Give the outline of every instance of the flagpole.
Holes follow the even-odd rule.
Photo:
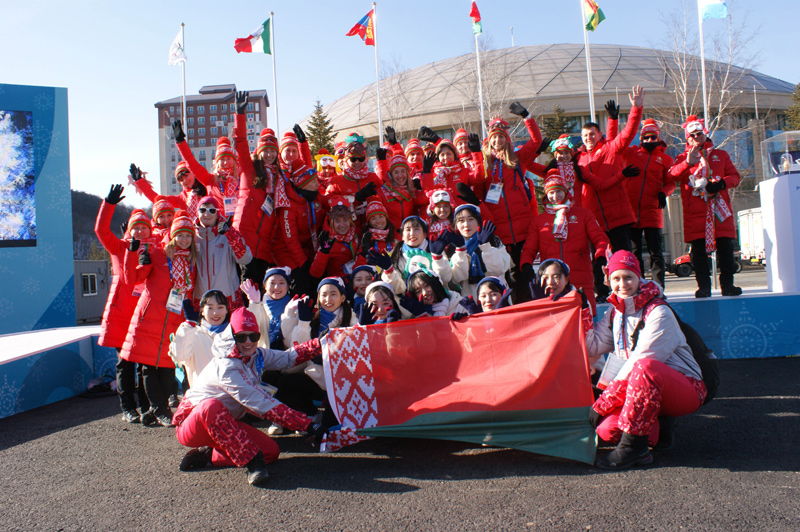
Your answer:
[[[594,101],[593,86],[592,73],[589,42],[588,37],[588,32],[586,28],[586,21],[584,9],[584,4],[585,0],[579,0],[584,37],[587,73],[588,85],[588,90],[590,109],[591,121],[596,123],[595,105]]]
[[[707,128],[710,129],[711,125],[708,110],[708,103],[706,83],[706,74],[705,63],[704,48],[703,25],[703,21],[700,6],[698,1],[698,11],[699,33],[701,52],[701,66],[702,80],[704,119]]]
[[[486,138],[486,122],[484,116],[484,105],[482,91],[482,87],[481,70],[479,53],[478,38],[479,33],[474,35],[475,39],[476,60],[477,68],[477,74],[479,97],[480,114],[481,124],[482,138]]]
[[[379,147],[383,146],[384,138],[384,131],[382,123],[381,103],[378,52],[377,23],[377,18],[376,3],[372,2],[373,15],[372,20],[375,62],[376,76],[377,98],[378,127],[379,133]]]
[[[186,106],[186,85],[185,66],[186,62],[185,59],[181,61],[182,83],[182,121],[183,127],[187,127],[186,115],[187,111]],[[184,32],[185,24],[181,22],[181,42],[185,55],[185,37]]]
[[[270,48],[272,61],[273,81],[275,127],[276,135],[280,139],[281,131],[279,126],[278,103],[276,66],[274,38],[274,12],[270,12]]]

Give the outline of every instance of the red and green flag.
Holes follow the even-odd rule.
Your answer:
[[[586,20],[586,30],[590,31],[594,31],[597,27],[605,18],[605,17],[602,11],[594,0],[584,0],[584,12]]]
[[[476,36],[482,33],[481,15],[479,11],[475,0],[473,0],[471,6],[470,14],[468,15],[472,18],[473,26],[473,32]]]
[[[270,19],[267,19],[263,24],[250,35],[245,38],[236,39],[234,44],[237,53],[245,52],[246,53],[260,53],[271,54],[270,45]]]
[[[381,436],[455,440],[517,449],[592,463],[595,455],[596,435],[587,418],[593,397],[580,317],[580,297],[568,295],[556,302],[541,300],[476,315],[456,322],[446,318],[424,318],[381,325],[334,329],[323,339],[323,359],[329,402],[342,426],[326,435],[322,450],[331,451],[370,437]]]

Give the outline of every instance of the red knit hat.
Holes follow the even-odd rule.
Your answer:
[[[175,208],[167,197],[158,195],[155,199],[153,206],[153,221],[157,222],[159,215],[165,212],[175,212]]]
[[[623,250],[619,250],[612,255],[608,260],[607,268],[609,276],[615,271],[622,269],[628,270],[634,273],[641,278],[641,272],[639,262],[635,255],[629,251]]]
[[[489,133],[488,138],[490,138],[494,135],[501,134],[505,136],[509,144],[511,143],[511,139],[509,133],[508,134],[509,123],[503,119],[499,117],[495,117],[489,122],[488,127]]]
[[[547,194],[551,190],[562,190],[567,195],[569,194],[567,185],[562,177],[558,168],[553,168],[548,171],[544,183],[544,193]]]
[[[145,225],[152,231],[152,225],[150,220],[148,216],[144,210],[140,209],[136,209],[132,211],[132,212],[130,217],[128,221],[128,232],[136,225],[140,224]]]
[[[231,329],[234,334],[246,331],[258,332],[259,328],[257,320],[253,312],[244,307],[240,307],[231,313],[230,324]]]
[[[398,153],[398,154],[393,155],[389,161],[389,174],[393,173],[393,170],[397,168],[402,167],[406,168],[406,170],[410,172],[410,168],[408,162],[406,158],[403,154]]]
[[[467,131],[463,128],[459,128],[456,132],[454,137],[453,140],[453,144],[457,145],[461,140],[468,140],[469,136]]]
[[[215,154],[214,163],[218,162],[222,157],[228,156],[236,159],[235,153],[228,138],[229,137],[219,137],[217,141],[217,146]]]
[[[640,137],[642,137],[648,134],[654,134],[657,136],[657,140],[660,140],[660,129],[657,123],[654,119],[647,119],[643,122]]]
[[[458,152],[453,142],[448,139],[442,138],[438,143],[436,147],[436,153],[437,157],[441,154],[442,149],[446,148],[452,150],[453,156],[454,154],[455,159],[458,159]]]
[[[175,177],[176,177],[181,173],[185,171],[186,172],[191,172],[189,168],[188,164],[186,161],[182,161],[177,164],[177,165],[174,172]]]
[[[214,206],[217,210],[220,215],[222,215],[221,208],[220,204],[218,199],[212,196],[205,196],[198,201],[198,206],[205,204],[210,204]]]
[[[284,134],[280,142],[280,146],[279,151],[282,152],[285,148],[289,146],[294,146],[299,152],[300,148],[300,145],[295,134],[291,131],[284,132]]]
[[[334,195],[329,198],[329,207],[330,209],[329,214],[332,214],[336,210],[343,210],[352,211],[352,202],[345,196]]]
[[[377,215],[383,215],[388,218],[387,210],[384,205],[382,201],[376,196],[372,196],[367,199],[366,214],[365,213],[367,224],[371,218]]]
[[[279,147],[277,139],[273,130],[269,128],[264,128],[261,132],[257,145],[256,150],[256,155],[258,155],[265,150],[271,148],[277,151]]]
[[[423,152],[422,147],[418,139],[412,137],[408,142],[405,149],[405,154],[407,158],[411,153],[415,151]]]
[[[195,227],[187,212],[183,210],[179,210],[173,220],[170,230],[170,240],[174,238],[178,233],[185,232],[193,234],[195,233]]]
[[[316,178],[316,171],[312,168],[306,165],[302,158],[297,158],[292,163],[292,172],[291,177],[294,184],[300,189]]]

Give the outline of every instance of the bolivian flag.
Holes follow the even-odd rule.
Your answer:
[[[580,297],[570,294],[554,302],[548,299],[530,302],[451,321],[448,317],[414,319],[387,324],[333,329],[323,340],[323,361],[329,401],[342,427],[327,434],[321,450],[329,451],[375,436],[406,437],[451,440],[505,447],[593,463],[597,437],[587,418],[593,397],[580,317]]]
[[[584,0],[584,11],[587,22],[585,28],[589,31],[594,31],[597,27],[605,18],[605,17],[602,11],[594,0]]]

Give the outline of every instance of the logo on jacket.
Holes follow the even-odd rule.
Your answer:
[[[720,161],[719,156],[715,155],[712,155],[711,160],[714,161]]]
[[[577,216],[573,215],[571,215],[570,217],[569,215],[568,222],[571,223],[576,223],[577,221]]]

